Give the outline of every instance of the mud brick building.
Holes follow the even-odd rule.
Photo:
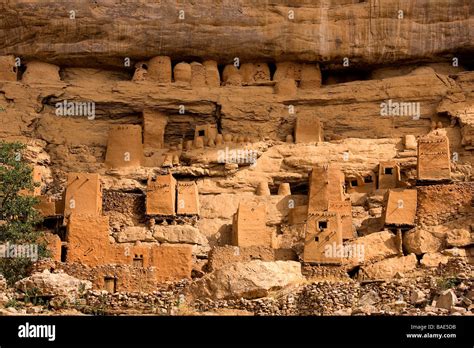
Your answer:
[[[295,134],[295,143],[303,143],[320,142],[324,140],[322,127],[322,123],[318,117],[311,115],[297,115],[296,119]]]
[[[161,83],[167,84],[171,83],[171,79],[172,75],[171,72],[172,70],[170,57],[166,56],[157,56],[150,59],[148,63],[147,79]]]
[[[340,169],[336,166],[315,166],[311,172],[309,181],[310,183],[304,249],[304,261],[315,263],[340,263],[340,259],[334,258],[334,254],[328,257],[324,254],[326,245],[335,243],[336,247],[342,245],[343,240],[352,239],[354,235],[352,223],[352,208],[350,200],[346,199],[343,188],[344,182],[344,175]]]
[[[165,147],[165,140],[164,138],[166,126],[168,121],[168,116],[159,111],[151,110],[143,110],[143,138],[144,142],[143,146],[145,151],[155,149],[161,149]]]
[[[396,188],[400,180],[400,166],[394,161],[383,161],[385,162],[380,162],[379,166],[378,183],[378,189],[387,189]]]
[[[158,282],[181,279],[190,277],[192,266],[192,247],[188,245],[130,244],[114,244],[109,241],[109,218],[105,216],[97,216],[78,214],[72,214],[68,224],[67,235],[67,253],[66,262],[71,263],[78,262],[91,267],[110,265],[129,265],[138,268],[153,268],[154,281]],[[104,287],[110,286],[107,282],[117,277],[105,276],[104,281]]]
[[[315,275],[351,277],[355,297],[348,297],[348,313],[360,312],[351,299],[361,298],[360,276],[376,279],[381,274],[403,274],[406,280],[448,261],[463,262],[461,272],[469,275],[472,262],[474,143],[474,70],[472,37],[466,34],[472,26],[473,12],[466,10],[472,1],[421,0],[412,8],[409,1],[227,1],[224,8],[210,1],[121,1],[81,2],[76,21],[52,19],[68,16],[62,1],[2,1],[2,14],[6,19],[0,28],[3,41],[0,63],[0,141],[25,143],[24,162],[42,168],[41,189],[23,193],[40,198],[37,208],[45,218],[37,230],[47,232],[55,266],[108,291],[154,291],[162,287],[204,289],[201,302],[179,307],[174,299],[164,301],[170,310],[204,311],[225,301],[206,301],[209,297],[234,296],[263,293],[239,284],[228,294],[232,281],[217,281],[224,267],[244,270],[229,274],[232,279],[252,278],[247,264],[291,260],[310,264],[267,263],[264,268],[277,276],[264,277],[273,293],[272,281],[293,278],[321,292],[295,290],[295,306],[277,306],[281,314],[325,314],[331,306],[316,306],[304,296],[319,296],[327,290],[306,283],[304,268],[313,268]],[[397,310],[402,314],[420,312],[419,302],[387,308],[398,299],[390,296],[377,303],[385,314]],[[365,260],[351,260],[336,253],[345,246],[365,245]],[[472,312],[470,301],[459,301],[448,312],[459,314]],[[254,301],[236,301],[259,314],[273,307],[253,306]],[[97,117],[88,117],[79,106],[96,106]],[[190,277],[194,279],[176,284],[156,284],[163,281]],[[405,20],[397,20],[398,10],[405,10]],[[75,112],[60,113],[60,104]],[[281,25],[292,26],[282,37]],[[70,0],[68,11],[80,2]],[[296,14],[293,22],[288,16],[291,10]],[[150,312],[159,309],[150,301]],[[426,303],[432,304],[432,291]]]
[[[417,190],[413,189],[389,189],[385,196],[385,201],[383,215],[383,221],[386,226],[403,227],[407,227],[414,226],[415,224],[417,205]]]
[[[51,197],[41,196],[40,195],[38,204],[35,207],[40,213],[42,216],[47,217],[58,215],[62,215],[63,211],[57,212],[56,207],[57,205],[55,201],[53,201]]]
[[[251,203],[245,203],[241,202],[233,219],[232,234],[232,239],[233,245],[241,247],[260,246],[272,246],[272,236],[271,231],[267,229],[266,222],[266,208],[265,204]]]
[[[329,201],[344,201],[344,195],[343,189],[344,181],[344,175],[337,166],[317,166],[313,168],[309,178],[309,190],[308,209],[308,213],[319,211],[326,211],[329,206]]]
[[[143,156],[142,129],[140,125],[119,125],[117,126],[112,126],[109,132],[107,144],[107,151],[105,161],[106,166],[110,168],[133,167],[138,167],[142,165],[144,161]]]
[[[194,137],[194,139],[201,137],[206,145],[209,139],[215,140],[216,137],[218,133],[217,126],[212,124],[205,124],[203,125],[196,125]]]
[[[428,135],[430,136],[421,137],[418,141],[418,155],[417,170],[418,180],[423,181],[429,181],[450,180],[451,178],[450,151],[449,140],[447,136],[439,135]]]
[[[197,186],[194,181],[178,181],[176,188],[177,192],[177,214],[190,215],[199,215],[200,206],[199,205],[199,195]]]
[[[376,174],[372,171],[368,171],[361,174],[350,175],[345,178],[347,193],[368,193],[373,192],[376,188]]]
[[[177,182],[171,174],[166,175],[160,175],[155,178],[150,177],[147,182],[146,203],[146,214],[151,215],[156,215],[173,216],[176,212],[176,188]]]
[[[329,264],[339,264],[343,261],[335,253],[337,246],[341,246],[342,244],[341,218],[339,213],[319,212],[309,213],[306,228],[303,261],[308,263]],[[331,251],[327,252],[329,247]]]
[[[102,214],[102,192],[101,188],[100,177],[98,174],[84,173],[69,173],[68,175],[64,198],[64,216],[69,217],[72,213],[96,215]]]
[[[355,232],[353,228],[352,217],[352,206],[350,200],[340,201],[336,201],[330,200],[328,207],[328,212],[337,213],[339,214],[341,221],[341,229],[342,239],[345,240],[351,239],[355,237]]]

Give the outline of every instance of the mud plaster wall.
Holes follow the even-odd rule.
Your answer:
[[[457,183],[455,184],[441,185],[421,186],[417,187],[418,195],[418,209],[417,216],[419,224],[430,226],[437,225],[458,219],[462,217],[471,217],[474,222],[474,183]]]
[[[416,216],[417,204],[417,190],[413,189],[390,189],[386,194],[383,217],[384,221],[386,225],[414,225]]]
[[[331,213],[317,212],[309,214],[306,229],[303,258],[304,262],[333,263],[337,264],[341,263],[341,259],[334,256],[337,255],[325,255],[325,246],[335,243],[336,247],[342,245],[341,219],[338,213]],[[321,225],[325,223],[325,227]]]
[[[259,246],[265,246],[272,247],[272,235],[270,230],[266,226],[266,208],[265,204],[241,203],[234,217],[233,226],[233,245],[242,247]]]

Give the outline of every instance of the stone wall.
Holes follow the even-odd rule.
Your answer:
[[[473,209],[474,185],[471,183],[456,183],[458,184],[423,186],[417,188],[418,194],[418,210],[417,215],[419,224],[429,226],[433,226],[456,220],[465,217],[473,216]]]

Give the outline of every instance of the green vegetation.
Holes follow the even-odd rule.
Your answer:
[[[25,161],[23,156],[26,146],[18,142],[10,143],[0,141],[0,245],[4,245],[2,254],[0,258],[0,271],[10,284],[28,275],[34,260],[30,258],[24,257],[5,257],[5,246],[13,245],[37,245],[38,258],[47,256],[47,250],[45,244],[40,242],[42,233],[35,228],[41,221],[40,215],[33,207],[39,202],[36,198],[25,193],[33,190],[35,186],[33,182],[32,173],[32,169],[29,164]]]

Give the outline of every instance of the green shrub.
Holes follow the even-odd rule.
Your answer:
[[[35,228],[41,222],[41,218],[38,212],[34,208],[38,201],[36,197],[21,193],[33,190],[35,186],[32,176],[32,168],[24,159],[25,145],[17,142],[11,143],[0,141],[0,244],[5,245],[11,244],[20,245],[24,245],[29,244],[38,246],[38,258],[47,256],[47,250],[44,242],[40,242],[42,233]],[[33,259],[22,257],[5,257],[5,255],[1,255],[0,260],[0,271],[5,277],[10,285],[29,274],[33,263]]]

